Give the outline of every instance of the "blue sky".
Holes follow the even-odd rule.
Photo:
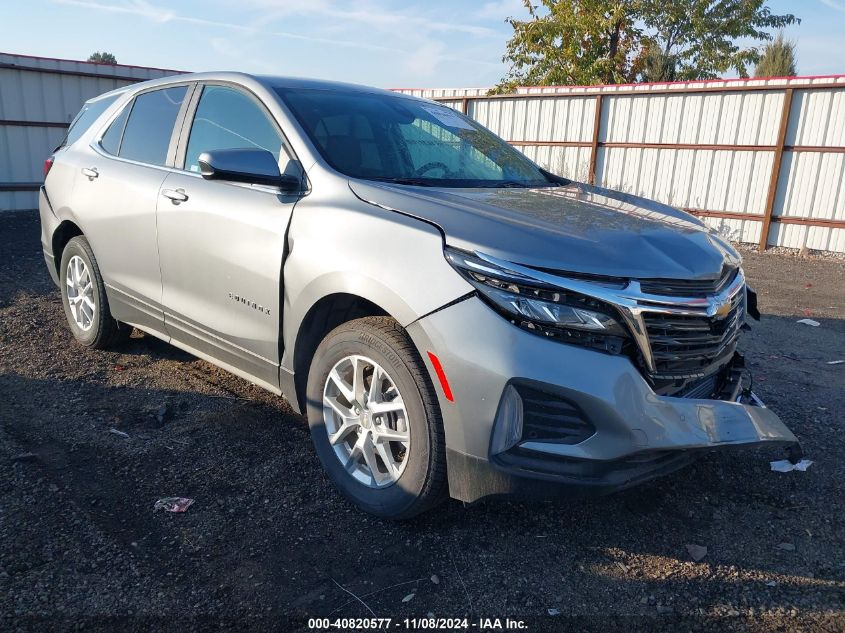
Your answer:
[[[524,15],[521,0],[428,0],[421,2],[390,0],[238,0],[234,1],[214,0],[171,2],[164,0],[25,0],[6,4],[0,24],[0,51],[84,60],[94,49],[111,51],[123,63],[198,71],[222,69],[335,79],[386,87],[473,87],[494,85],[506,71],[501,59],[511,28],[503,20],[509,15]],[[797,42],[799,73],[807,75],[845,73],[845,0],[770,0],[768,4],[775,13],[793,12],[803,19],[801,25],[788,28],[786,35]]]

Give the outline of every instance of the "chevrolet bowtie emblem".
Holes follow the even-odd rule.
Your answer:
[[[730,312],[731,308],[731,301],[726,301],[717,307],[714,316],[719,318],[723,318],[727,316]]]

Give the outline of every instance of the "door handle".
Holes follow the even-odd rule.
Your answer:
[[[82,174],[88,177],[89,181],[92,181],[99,176],[99,172],[95,167],[89,168],[86,167],[81,169]]]
[[[184,189],[163,189],[161,193],[164,196],[170,199],[174,205],[188,200],[189,196],[185,193]]]

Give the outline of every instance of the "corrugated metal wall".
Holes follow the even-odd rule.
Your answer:
[[[517,94],[488,97],[484,89],[406,90],[402,92],[436,100],[464,112],[509,141],[535,161],[556,173],[666,202],[697,214],[732,240],[762,244],[845,252],[845,76],[758,80],[736,80],[615,86],[518,88]]]
[[[584,87],[523,87],[514,95],[488,97],[486,88],[400,91],[438,100],[470,115],[525,152],[529,157],[557,173],[663,201],[692,211],[735,241],[845,252],[845,76]],[[178,72],[170,70],[120,65],[114,66],[0,53],[0,210],[36,208],[43,162],[63,136],[67,125],[87,99],[117,87]]]
[[[61,141],[68,125],[86,100],[124,85],[174,74],[179,71],[122,65],[104,65],[85,62],[0,53],[0,211],[12,209],[32,209],[37,207],[37,190],[42,180],[43,162]]]

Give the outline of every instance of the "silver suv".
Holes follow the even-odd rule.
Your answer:
[[[467,503],[494,494],[608,493],[678,469],[709,448],[770,443],[800,454],[795,436],[747,388],[737,337],[757,308],[734,249],[692,216],[652,201],[572,181],[545,171],[476,122],[440,104],[385,91],[337,83],[226,73],[182,75],[140,84],[90,100],[69,128],[67,139],[46,164],[40,199],[43,249],[50,274],[59,286],[71,331],[79,343],[96,349],[112,345],[136,327],[283,396],[307,416],[317,454],[335,485],[356,505],[376,515],[399,518],[423,512],[448,494]]]

